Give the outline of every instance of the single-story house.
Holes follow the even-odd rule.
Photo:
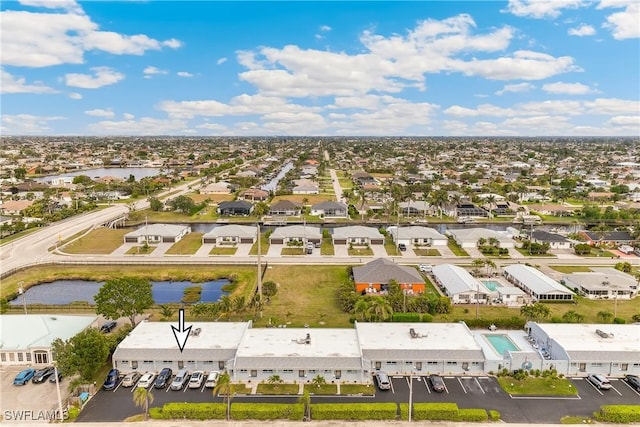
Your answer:
[[[551,233],[546,231],[540,230],[535,230],[531,235],[531,241],[539,244],[548,243],[551,248],[558,249],[570,249],[572,246],[572,242],[565,237],[555,233]]]
[[[534,268],[523,264],[515,264],[504,267],[504,276],[512,283],[523,290],[529,295],[537,301],[558,300],[573,300],[574,293],[566,287]]]
[[[257,238],[257,227],[255,226],[230,224],[232,225],[228,225],[218,226],[203,235],[202,240],[203,244],[211,243],[219,245],[225,245],[243,243],[247,243],[254,244]]]
[[[637,241],[637,239],[634,239],[629,232],[625,231],[610,231],[601,233],[597,232],[582,231],[581,234],[586,240],[586,244],[587,243],[593,246],[594,245],[602,243],[607,244],[612,244],[617,246],[622,245],[631,245]]]
[[[263,201],[269,199],[269,192],[260,189],[254,188],[250,188],[240,192],[239,197],[245,200],[258,201]]]
[[[203,194],[230,194],[233,188],[231,184],[227,182],[221,181],[220,182],[212,183],[207,185],[199,190]]]
[[[348,218],[348,208],[346,204],[337,202],[329,201],[325,201],[311,206],[311,216],[322,216],[326,218]]]
[[[269,215],[276,216],[300,216],[302,209],[302,204],[293,201],[285,200],[281,200],[270,205]]]
[[[310,184],[304,184],[293,187],[292,192],[294,194],[319,194],[320,190],[318,185],[316,184],[308,183]]]
[[[479,207],[472,203],[462,203],[457,205],[455,211],[455,215],[458,217],[479,217],[483,218],[489,216],[489,212],[483,208]]]
[[[497,286],[496,289],[498,302],[507,306],[521,306],[527,304],[527,296],[525,292],[521,289],[517,287],[511,286]]]
[[[449,243],[447,237],[441,234],[434,229],[429,227],[419,226],[412,226],[400,227],[393,226],[386,228],[396,245],[402,243],[408,246],[410,245],[445,246]]]
[[[362,266],[353,267],[353,277],[355,284],[356,292],[382,292],[387,290],[388,285],[391,280],[395,280],[401,287],[411,293],[422,294],[425,290],[425,281],[415,268],[406,266],[399,265],[390,260],[383,258],[379,258],[368,263]]]
[[[292,225],[288,226],[276,227],[269,237],[270,244],[287,244],[290,242],[301,242],[306,245],[308,243],[320,243],[322,239],[322,234],[319,227],[307,225]]]
[[[632,276],[628,274],[611,267],[594,267],[591,272],[576,272],[563,276],[563,280],[566,286],[577,291],[581,294],[591,299],[631,299],[638,295],[638,281]]]
[[[155,244],[160,243],[174,243],[179,241],[187,234],[191,232],[191,227],[189,226],[174,224],[150,224],[139,227],[137,230],[125,234],[124,239],[124,243],[151,243]]]
[[[458,245],[464,248],[473,247],[477,247],[478,241],[483,238],[488,242],[491,238],[497,239],[500,248],[514,248],[515,244],[514,240],[510,238],[505,234],[493,230],[482,228],[463,228],[461,229],[448,229],[446,233],[452,236]]]
[[[225,216],[238,215],[242,215],[246,216],[250,214],[253,208],[252,204],[246,201],[240,200],[235,201],[226,201],[218,203],[218,214]]]
[[[345,227],[338,227],[333,230],[332,240],[334,245],[343,245],[347,244],[360,245],[383,245],[385,238],[378,230],[378,228],[362,226],[347,226]]]
[[[6,215],[20,215],[27,208],[33,205],[34,201],[30,200],[9,200],[0,204],[0,213]]]
[[[401,214],[407,216],[415,216],[424,215],[428,214],[431,210],[431,205],[426,201],[409,201],[407,202],[402,202],[398,204]]]
[[[485,304],[489,303],[491,291],[481,282],[472,276],[468,271],[461,267],[450,264],[442,264],[433,267],[432,272],[436,284],[450,299],[453,304]]]
[[[93,324],[97,320],[96,316],[89,316],[38,314],[17,315],[0,315],[0,332],[1,337],[0,346],[0,366],[13,365],[49,365],[55,360],[51,350],[51,343],[58,338],[65,340],[69,339]]]

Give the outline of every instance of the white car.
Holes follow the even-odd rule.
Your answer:
[[[205,373],[202,371],[193,371],[191,375],[188,386],[190,388],[200,388],[203,382],[205,377]]]
[[[220,375],[220,371],[211,371],[208,375],[206,380],[205,383],[205,387],[208,388],[214,388],[217,384],[218,379]]]
[[[432,272],[432,270],[433,266],[429,264],[420,264],[419,267],[419,271],[425,273]]]
[[[145,373],[139,380],[137,384],[137,387],[149,388],[153,383],[155,378],[155,374],[153,373]]]

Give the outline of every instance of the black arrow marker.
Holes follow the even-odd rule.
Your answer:
[[[186,344],[192,325],[185,328],[184,321],[184,309],[179,309],[179,316],[178,327],[172,326],[172,330],[180,350],[182,352]]]

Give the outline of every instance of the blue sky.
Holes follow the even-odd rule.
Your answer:
[[[640,130],[640,1],[632,0],[387,1],[271,2],[158,1],[78,2],[72,0],[25,0],[1,2],[1,134],[8,135],[337,135],[500,136],[639,136]]]

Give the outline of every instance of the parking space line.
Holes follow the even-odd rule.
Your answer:
[[[465,394],[467,394],[467,390],[466,389],[462,383],[460,377],[456,377],[463,390]]]
[[[622,381],[625,385],[626,386],[630,389],[635,393],[639,395],[640,397],[640,391],[639,391],[635,389],[625,381]]]
[[[390,385],[390,388],[393,394],[395,394],[395,390],[393,385],[393,381],[389,381]]]
[[[615,393],[618,393],[621,397],[622,395],[623,394],[619,392],[621,391],[618,391],[612,384],[612,387],[611,388],[617,392]]]
[[[474,377],[475,382],[477,383],[481,390],[483,394],[487,394],[486,393],[483,388],[481,384],[479,383],[478,379]]]
[[[595,390],[601,395],[604,395],[591,381],[587,380],[586,383],[587,383]]]
[[[167,386],[165,392],[170,392],[168,391],[172,388],[169,386]]]
[[[122,383],[122,382],[121,380],[113,390],[114,394],[116,392]]]
[[[580,395],[576,395],[575,397],[568,397],[546,396],[516,396],[509,394],[510,398],[516,400],[581,400],[581,399]]]
[[[431,394],[431,390],[428,383],[429,383],[428,378],[426,377],[421,377],[423,378],[423,382],[426,389],[429,394]]]

